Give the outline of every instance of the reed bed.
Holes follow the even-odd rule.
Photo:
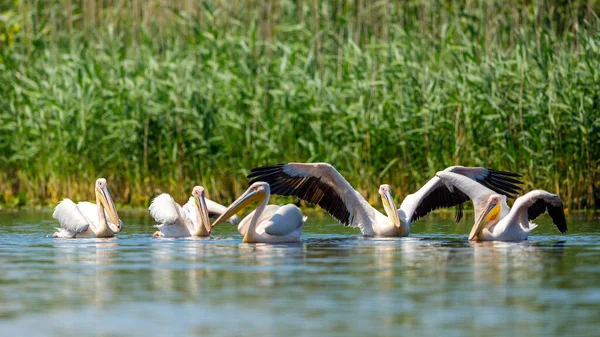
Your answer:
[[[51,205],[67,196],[77,199],[91,199],[93,179],[100,176],[108,178],[117,203],[144,208],[157,193],[169,192],[182,201],[196,184],[204,184],[211,198],[227,203],[243,191],[250,167],[290,161],[322,161],[332,163],[360,191],[376,201],[378,184],[389,183],[400,197],[415,190],[440,169],[453,164],[484,166],[524,173],[525,189],[542,188],[559,194],[570,208],[600,208],[600,25],[597,1],[543,2],[515,1],[453,1],[425,0],[405,2],[352,0],[326,1],[289,0],[269,1],[66,1],[22,0],[0,6],[0,197],[4,206]]]

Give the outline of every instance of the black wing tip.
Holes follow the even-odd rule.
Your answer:
[[[454,190],[454,192],[450,192],[444,185],[438,187],[423,198],[421,202],[415,210],[409,222],[412,224],[432,211],[442,208],[449,208],[454,206],[458,206],[456,209],[455,220],[457,223],[462,219],[463,213],[463,204],[470,199],[466,194],[457,189]]]
[[[287,164],[279,163],[279,164],[271,165],[267,165],[255,167],[250,170],[250,172],[262,171],[267,170],[279,168]]]
[[[497,193],[502,194],[506,196],[511,199],[516,199],[518,192],[521,191],[521,188],[517,186],[513,185],[509,183],[503,184],[499,184],[486,181],[481,181],[480,183],[484,186],[492,190]]]
[[[563,222],[555,223],[560,233],[565,234],[569,231],[568,230],[566,220]]]
[[[568,230],[566,218],[564,211],[564,207],[561,202],[560,206],[553,206],[549,205],[547,206],[549,215],[550,215],[553,220],[554,223],[560,232],[564,234],[568,232]]]
[[[492,179],[495,181],[506,184],[511,184],[516,186],[519,185],[523,184],[523,181],[514,178],[496,175],[497,174],[494,174],[489,178]]]
[[[520,178],[523,176],[522,174],[508,171],[498,170],[486,167],[486,169],[490,172],[503,176],[510,177],[515,177]],[[524,182],[520,182],[521,184]]]
[[[525,184],[519,179],[523,176],[517,173],[486,168],[489,172],[486,178],[479,182],[498,193],[506,195],[509,199],[515,199],[516,197],[522,189],[520,185]]]
[[[249,186],[260,181],[268,183],[271,187],[271,193],[284,196],[295,196],[311,205],[318,205],[344,226],[351,226],[353,222],[351,212],[343,202],[341,197],[334,191],[332,187],[321,181],[318,177],[310,176],[305,177],[295,176],[290,176],[283,171],[283,167],[288,164],[279,163],[281,164],[264,166],[253,168],[247,178],[251,179],[248,184]]]
[[[560,232],[560,233],[565,234],[568,232],[568,228],[567,225],[566,220],[563,216],[563,218],[558,220],[559,221],[553,221]]]
[[[564,211],[564,207],[562,204],[558,205],[553,205],[546,200],[542,199],[538,199],[534,204],[529,207],[528,212],[528,219],[532,221],[538,218],[541,214],[547,213],[551,218],[553,223],[559,231],[560,233],[564,234],[568,232],[567,222]]]
[[[454,220],[457,225],[463,217],[464,203],[461,203],[456,206],[455,216]]]
[[[279,164],[275,165],[269,165],[257,167],[252,168],[247,176],[248,179],[252,178],[269,173],[277,172],[281,171],[283,167],[286,164]]]

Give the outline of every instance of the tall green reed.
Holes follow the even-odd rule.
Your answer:
[[[255,166],[290,161],[325,161],[334,164],[357,189],[375,199],[378,184],[387,182],[402,196],[415,190],[440,169],[453,164],[476,165],[523,172],[527,190],[540,187],[561,194],[570,208],[598,208],[600,201],[599,23],[594,8],[581,1],[563,5],[527,3],[515,11],[516,2],[472,2],[423,0],[409,3],[353,1],[187,1],[20,1],[5,10],[14,38],[3,44],[0,53],[0,130],[2,202],[9,204],[53,204],[62,197],[89,198],[92,181],[99,176],[107,176],[118,202],[145,207],[153,196],[165,190],[181,201],[196,184],[204,184],[212,198],[226,202],[243,190],[248,169]]]

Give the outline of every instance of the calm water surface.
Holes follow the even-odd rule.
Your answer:
[[[527,243],[467,243],[472,217],[455,226],[450,219],[430,217],[414,225],[410,238],[372,239],[361,237],[356,230],[342,227],[321,213],[310,213],[302,243],[281,245],[243,244],[234,227],[228,224],[217,226],[211,239],[160,239],[152,237],[151,219],[143,212],[119,211],[125,225],[124,233],[113,239],[55,239],[48,236],[56,225],[49,212],[22,211],[15,213],[0,213],[0,336],[373,336],[424,335],[447,336],[484,335],[502,336],[547,335],[587,336],[600,334],[600,221],[597,215],[569,216],[569,235],[560,235],[545,216]]]

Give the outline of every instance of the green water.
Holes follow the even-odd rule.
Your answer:
[[[488,335],[493,336],[558,335],[583,336],[598,335],[600,327],[600,232],[598,216],[569,216],[569,235],[560,235],[545,216],[529,241],[520,243],[467,243],[466,238],[472,218],[455,225],[448,219],[431,216],[414,224],[410,238],[372,239],[361,237],[356,230],[342,227],[321,213],[310,213],[301,244],[259,245],[243,244],[234,227],[226,224],[216,227],[211,239],[172,239],[152,238],[152,220],[143,212],[119,212],[125,224],[124,233],[113,239],[56,239],[49,237],[56,225],[49,212],[21,212],[0,214],[0,336],[375,336],[443,336]]]

